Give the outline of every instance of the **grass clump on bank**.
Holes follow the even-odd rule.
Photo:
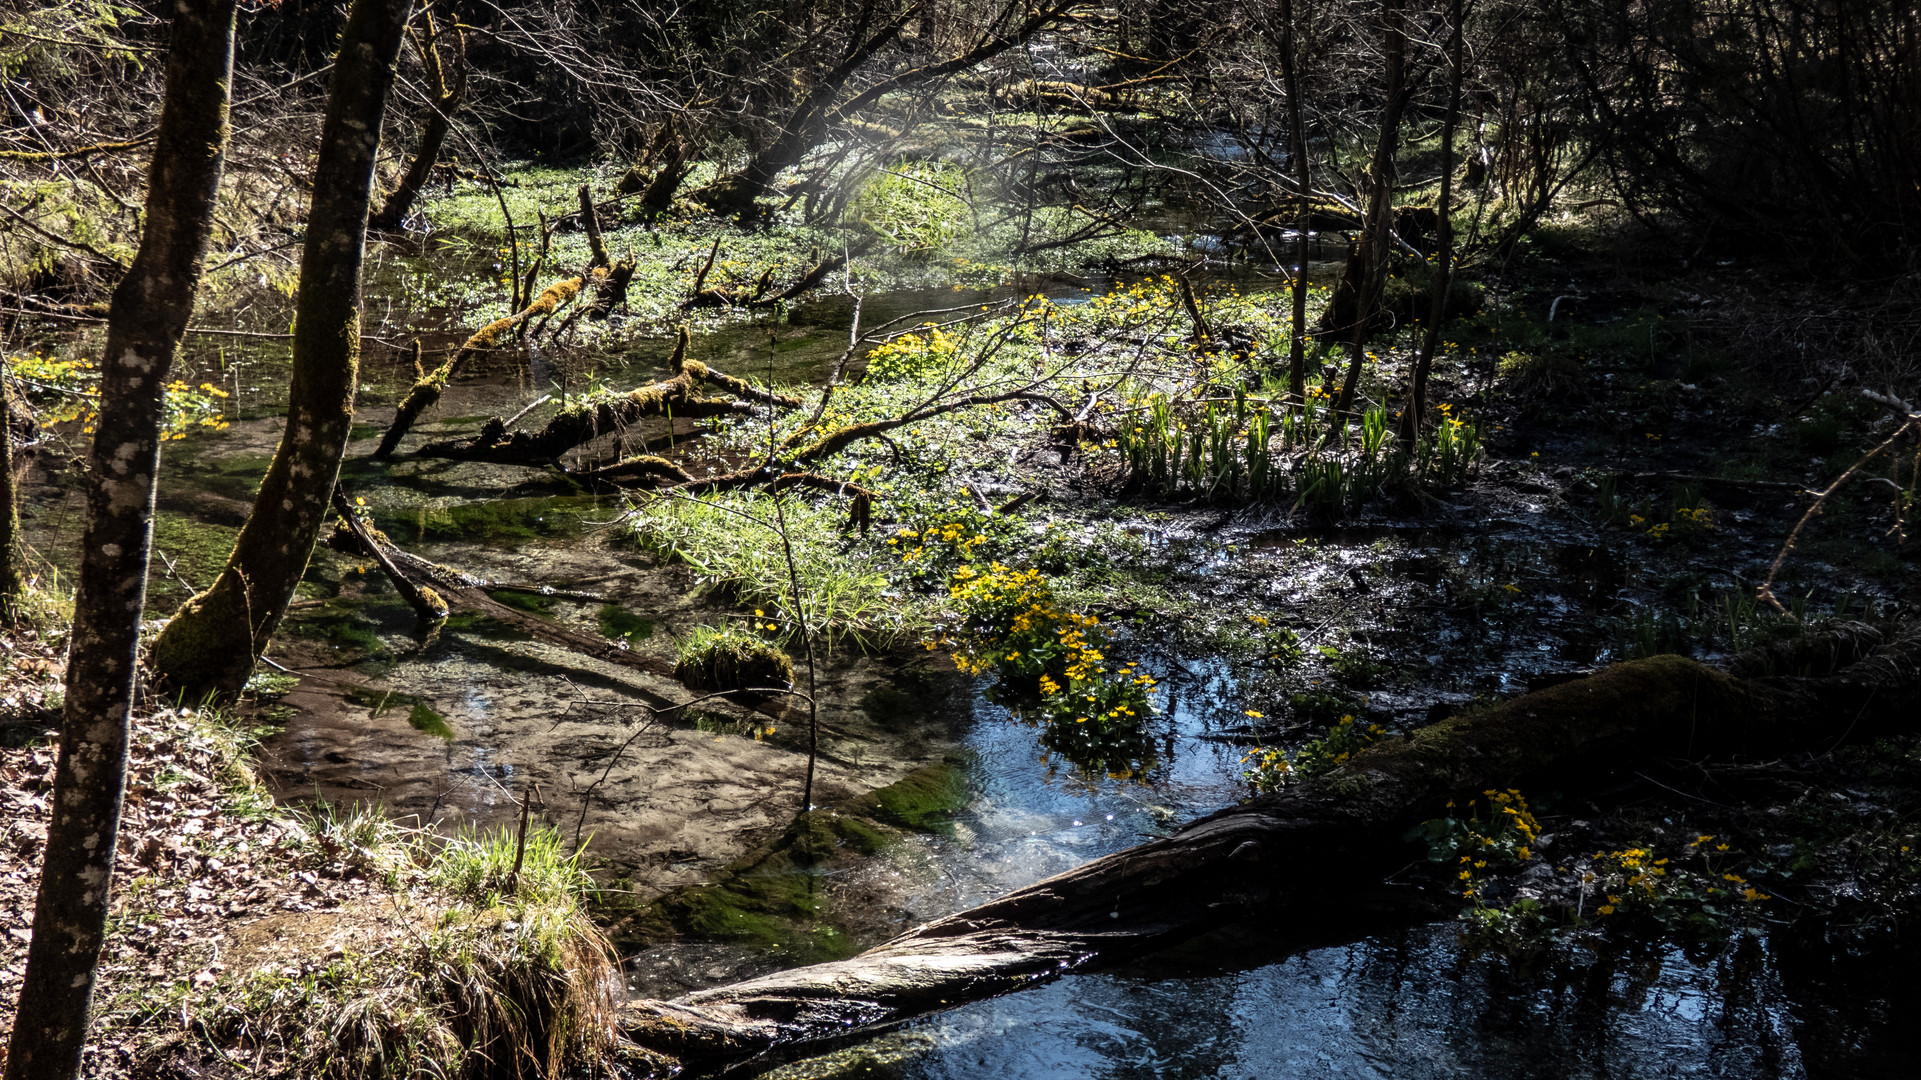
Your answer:
[[[384,1076],[559,1077],[604,1060],[613,1047],[612,1018],[619,980],[607,945],[585,910],[594,885],[552,830],[461,835],[450,839],[396,825],[378,808],[292,810],[277,804],[255,776],[252,755],[269,728],[239,712],[169,709],[141,716],[135,723],[114,896],[84,1071],[89,1076],[170,1075],[353,1078]],[[25,809],[0,826],[0,851],[23,872],[0,873],[0,921],[28,925],[48,814],[42,796],[51,782],[55,751],[50,730],[23,745],[0,745],[0,796]],[[10,1027],[22,941],[0,938],[0,1027]]]
[[[677,642],[676,678],[696,689],[727,691],[749,689],[783,689],[792,684],[794,677],[793,661],[775,642],[738,627],[716,627],[701,625],[694,628]]]
[[[340,1078],[417,1075],[456,1077],[561,1076],[604,1057],[611,1045],[619,982],[607,943],[585,910],[594,885],[581,867],[581,853],[564,854],[558,832],[532,829],[520,843],[511,831],[469,834],[446,840],[399,827],[372,808],[335,816],[322,812],[314,820],[309,842],[320,852],[342,852],[388,886],[387,902],[346,908],[332,924],[339,944],[317,958],[288,957],[278,948],[238,978],[190,997],[182,1007],[229,1060],[250,1057],[264,1075]]]

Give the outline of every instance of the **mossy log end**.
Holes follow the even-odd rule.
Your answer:
[[[574,277],[554,283],[541,293],[527,309],[491,322],[472,335],[450,359],[430,373],[423,373],[397,411],[395,417],[373,456],[377,461],[390,458],[407,432],[425,410],[436,404],[448,383],[472,357],[498,346],[509,334],[532,318],[549,315],[578,296],[586,281],[584,277]]]
[[[1741,677],[1674,655],[1631,661],[1473,713],[1445,720],[1367,750],[1339,769],[1196,821],[1173,835],[1105,857],[967,911],[928,923],[852,959],[790,970],[664,1002],[641,1000],[624,1005],[620,1022],[625,1039],[693,1066],[842,1040],[849,1035],[1043,982],[1069,971],[1126,958],[1258,910],[1277,934],[1318,932],[1330,909],[1412,858],[1403,837],[1410,827],[1443,811],[1447,799],[1548,781],[1569,794],[1598,791],[1615,771],[1662,759],[1773,753],[1883,735],[1921,723],[1921,628],[1889,641],[1868,626],[1852,625],[1795,652],[1805,674]]]
[[[508,431],[503,420],[490,420],[474,438],[431,443],[420,450],[421,455],[504,463],[541,464],[553,461],[563,454],[604,435],[619,432],[648,417],[663,416],[693,419],[752,412],[755,403],[785,410],[800,407],[800,398],[765,390],[685,357],[690,335],[683,326],[672,361],[678,372],[674,377],[635,390],[615,398],[562,408],[539,431]],[[698,390],[707,383],[726,390],[732,397],[703,397]]]

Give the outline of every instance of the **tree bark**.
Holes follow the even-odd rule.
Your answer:
[[[23,551],[21,545],[14,458],[12,445],[11,418],[13,403],[10,389],[0,377],[0,625],[11,626],[18,621],[24,588]]]
[[[459,108],[466,91],[468,71],[464,35],[456,28],[453,32],[454,75],[450,81],[440,53],[439,32],[430,12],[424,15],[425,33],[413,38],[428,76],[432,96],[428,102],[428,113],[415,154],[406,173],[368,224],[373,230],[387,232],[398,230],[430,178],[439,154],[452,127],[452,113]]]
[[[155,643],[151,656],[157,672],[174,686],[192,693],[239,691],[286,610],[324,520],[350,430],[359,352],[361,274],[376,149],[411,0],[355,0],[348,17],[330,85],[301,272],[293,348],[293,367],[285,432],[226,568],[210,589],[181,606]]]
[[[1306,303],[1308,296],[1307,272],[1309,253],[1308,230],[1311,214],[1311,174],[1301,104],[1296,22],[1293,0],[1281,0],[1281,37],[1278,45],[1283,73],[1283,91],[1287,98],[1290,151],[1293,161],[1299,206],[1296,222],[1295,267],[1291,284],[1291,336],[1289,358],[1289,393],[1296,408],[1302,407],[1306,400],[1305,342],[1307,335]]]
[[[1422,431],[1426,414],[1427,386],[1452,286],[1453,236],[1451,208],[1454,148],[1459,119],[1463,84],[1463,0],[1450,0],[1448,58],[1450,73],[1449,101],[1444,119],[1441,154],[1441,178],[1436,211],[1437,276],[1433,284],[1433,298],[1422,344],[1412,372],[1398,434],[1405,447],[1413,448]]]
[[[160,451],[164,390],[197,293],[225,158],[236,0],[178,0],[174,5],[164,101],[149,178],[145,229],[136,259],[112,297],[101,377],[97,432],[89,456],[87,503],[52,815],[36,906],[28,963],[7,1062],[6,1080],[60,1080],[78,1075],[105,926],[127,761],[128,736]]]
[[[1357,304],[1354,324],[1350,327],[1349,362],[1346,377],[1332,403],[1330,430],[1338,431],[1346,421],[1365,358],[1365,348],[1380,301],[1390,251],[1392,199],[1397,172],[1395,162],[1401,120],[1408,97],[1406,73],[1406,14],[1403,0],[1386,0],[1382,14],[1385,61],[1385,98],[1376,150],[1369,170],[1370,200],[1362,240],[1358,247]]]
[[[1775,655],[1745,658],[1739,670],[1809,672],[1739,676],[1672,655],[1632,661],[1371,747],[1340,768],[1194,822],[1173,835],[1105,857],[967,911],[928,923],[852,959],[786,971],[664,1002],[639,1000],[624,1006],[620,1028],[630,1041],[695,1066],[831,1041],[1132,956],[1257,911],[1276,934],[1313,934],[1324,924],[1328,905],[1371,888],[1412,857],[1403,839],[1408,828],[1442,812],[1446,801],[1497,788],[1549,783],[1570,794],[1599,789],[1613,770],[1663,758],[1775,754],[1885,736],[1921,724],[1921,628],[1891,640],[1857,623]]]

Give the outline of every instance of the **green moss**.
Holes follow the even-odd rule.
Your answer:
[[[450,740],[455,739],[455,733],[444,717],[419,697],[402,693],[361,687],[349,690],[345,696],[349,702],[368,708],[370,718],[376,719],[397,708],[407,708],[407,720],[416,730]]]
[[[1330,777],[1327,783],[1328,789],[1336,795],[1346,798],[1357,798],[1366,794],[1372,786],[1372,781],[1365,773],[1349,770],[1344,770]]]
[[[602,633],[610,639],[634,643],[651,637],[655,626],[654,621],[631,614],[617,604],[606,604],[597,611],[597,622]]]
[[[529,640],[531,635],[521,629],[507,625],[489,615],[463,612],[452,614],[442,625],[446,631],[480,635],[506,640]]]
[[[358,621],[343,621],[328,623],[325,632],[325,639],[337,647],[356,649],[371,653],[384,652],[385,646],[375,629]]]
[[[203,589],[213,583],[224,570],[239,530],[161,511],[154,517],[153,550],[148,579],[147,609],[150,616],[164,617],[193,595],[188,585]]]
[[[546,614],[552,611],[554,603],[553,598],[518,591],[504,590],[491,594],[493,599],[508,607],[534,614]]]
[[[417,730],[451,740],[455,737],[452,729],[443,716],[424,704],[414,704],[410,710],[407,717],[409,724]]]
[[[452,540],[477,541],[498,546],[515,546],[542,540],[575,538],[581,534],[581,518],[600,505],[594,498],[554,497],[500,500],[421,509],[387,517],[382,523],[395,540],[403,544]]]
[[[875,791],[865,798],[863,808],[872,810],[882,819],[923,831],[944,831],[947,827],[946,818],[966,805],[971,794],[965,770],[952,760],[918,768],[896,783]]]

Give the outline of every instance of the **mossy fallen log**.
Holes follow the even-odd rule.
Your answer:
[[[1413,858],[1403,838],[1409,828],[1442,812],[1447,801],[1494,789],[1549,783],[1569,794],[1600,791],[1614,772],[1664,759],[1773,754],[1877,737],[1921,725],[1921,627],[1892,638],[1854,624],[1811,639],[1787,655],[1732,665],[1742,671],[1778,670],[1784,659],[1805,674],[1740,676],[1674,655],[1630,661],[1375,745],[1335,770],[1194,822],[1167,838],[1151,841],[923,926],[848,960],[795,969],[666,1001],[636,1000],[623,1007],[620,1024],[626,1040],[694,1067],[821,1044],[1138,954],[1256,911],[1277,935],[1316,935],[1332,909]]]
[[[508,431],[503,420],[490,420],[474,438],[433,443],[420,449],[421,455],[519,464],[543,464],[604,435],[623,431],[646,418],[664,416],[691,419],[752,412],[755,404],[784,409],[797,408],[801,403],[798,398],[765,390],[685,357],[690,335],[684,326],[671,361],[677,375],[610,399],[577,404],[559,411],[538,431]],[[699,390],[708,384],[727,391],[728,397],[702,397]]]
[[[551,284],[524,310],[494,321],[473,334],[449,360],[430,373],[416,369],[417,380],[407,397],[398,408],[395,417],[373,456],[377,461],[390,458],[402,439],[425,410],[436,404],[450,381],[473,357],[497,347],[516,329],[533,318],[549,315],[577,297],[586,281],[584,277],[574,277]]]

